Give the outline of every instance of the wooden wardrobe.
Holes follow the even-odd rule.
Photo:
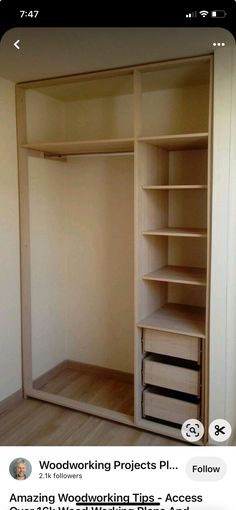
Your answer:
[[[16,84],[20,204],[22,325],[24,388],[25,395],[182,440],[181,425],[187,418],[199,418],[205,426],[204,442],[207,442],[209,390],[209,301],[211,257],[212,89],[213,55],[196,57]]]

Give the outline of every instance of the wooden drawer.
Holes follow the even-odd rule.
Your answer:
[[[143,335],[143,343],[145,351],[167,355],[195,361],[199,362],[200,360],[199,353],[200,355],[200,340],[196,337],[177,334],[161,331],[149,329],[144,329]]]
[[[200,408],[199,404],[194,403],[181,400],[170,397],[152,393],[148,390],[144,390],[143,397],[143,411],[145,415],[159,419],[169,421],[174,423],[181,424],[186,420],[190,418],[198,419],[200,415]]]
[[[143,379],[144,384],[149,384],[195,395],[199,395],[200,384],[199,375],[199,371],[174,365],[163,363],[153,360],[151,355],[143,360]]]

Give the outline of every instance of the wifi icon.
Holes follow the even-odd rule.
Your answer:
[[[209,12],[205,10],[200,11],[199,13],[202,17],[206,17],[207,16]]]

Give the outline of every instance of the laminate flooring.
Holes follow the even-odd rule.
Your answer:
[[[65,368],[60,374],[55,376],[42,386],[40,386],[40,390],[47,391],[51,393],[72,399],[78,400],[103,407],[133,416],[134,409],[133,380],[127,377],[121,378],[117,375],[100,371],[90,371],[86,368],[80,368],[78,369]]]
[[[183,447],[184,443],[131,427],[45,402],[30,398],[20,400],[13,408],[0,413],[0,446],[40,446],[160,446],[175,445]],[[82,372],[78,375],[78,370],[65,369],[61,374],[56,376],[39,389],[74,398],[79,398],[91,403],[129,414],[133,413],[133,385],[127,380],[120,380],[116,377],[110,377]]]

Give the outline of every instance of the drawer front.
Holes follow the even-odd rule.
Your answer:
[[[200,384],[199,371],[197,371],[187,368],[180,367],[153,361],[146,357],[143,362],[143,367],[144,383],[171,389],[182,392],[189,393],[195,395],[199,395]]]
[[[200,340],[196,337],[177,334],[149,329],[144,329],[144,339],[143,337],[145,351],[167,355],[195,361],[200,362]]]
[[[143,408],[144,414],[155,418],[164,420],[176,423],[181,424],[185,421],[190,418],[198,419],[200,414],[200,408],[199,404],[192,403],[173,398],[168,397],[161,395],[151,393],[147,391],[144,391],[143,400]]]

